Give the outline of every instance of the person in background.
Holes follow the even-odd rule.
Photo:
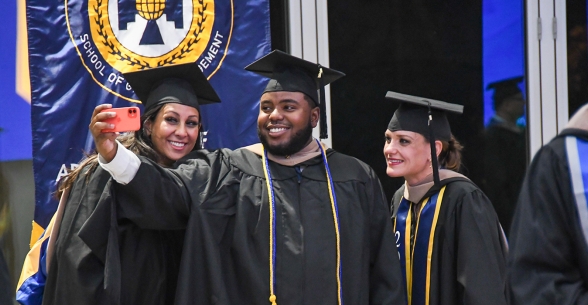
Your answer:
[[[398,258],[391,254],[395,249],[389,213],[380,183],[374,171],[365,163],[327,148],[312,136],[312,130],[320,123],[321,138],[326,137],[324,86],[343,76],[341,72],[274,50],[245,68],[270,78],[260,100],[257,130],[261,143],[235,150],[223,149],[208,153],[198,152],[190,155],[174,170],[165,169],[148,159],[136,156],[114,141],[114,135],[101,133],[106,116],[97,113],[91,127],[97,148],[104,161],[100,164],[111,173],[117,182],[113,187],[118,196],[117,204],[129,211],[142,211],[132,220],[140,226],[186,227],[186,235],[177,298],[177,304],[404,304]],[[122,170],[117,164],[130,164]]]
[[[524,180],[511,227],[510,244],[507,273],[507,285],[510,304],[588,304],[588,115],[588,104],[584,104],[573,116],[565,128],[553,139],[536,153]]]
[[[510,230],[510,226],[522,182],[524,178],[527,162],[526,137],[525,128],[516,122],[524,115],[525,103],[522,92],[518,86],[524,77],[516,77],[491,83],[487,86],[487,90],[494,90],[493,97],[495,113],[484,132],[484,173],[482,188],[492,203],[507,237]]]
[[[98,154],[91,154],[60,183],[59,192],[63,193],[57,213],[43,236],[29,254],[17,289],[17,300],[22,304],[147,304],[173,304],[183,243],[184,233],[179,227],[169,227],[158,230],[139,228],[127,219],[117,216],[118,212],[112,203],[117,194],[110,193],[110,175],[98,165]],[[170,167],[178,160],[199,147],[198,143],[201,124],[200,105],[220,101],[217,95],[195,63],[189,63],[124,74],[126,79],[145,106],[145,111],[141,118],[141,126],[139,130],[118,136],[119,143],[135,154],[148,158],[163,167]],[[111,109],[110,104],[96,106],[95,112]],[[104,112],[112,116],[115,112]],[[26,264],[37,264],[36,268]]]
[[[394,229],[408,303],[413,305],[430,304],[437,305],[450,304],[497,305],[506,304],[505,287],[505,277],[507,245],[500,224],[489,200],[475,184],[458,172],[461,162],[461,146],[452,134],[446,112],[461,113],[464,106],[388,91],[386,98],[401,103],[392,118],[385,133],[385,141],[383,151],[387,165],[386,174],[391,177],[404,177],[406,183],[395,193],[392,203]]]

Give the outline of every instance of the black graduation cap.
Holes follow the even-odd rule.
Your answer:
[[[302,92],[312,99],[316,105],[320,107],[320,139],[327,138],[326,107],[324,101],[325,100],[324,87],[325,86],[346,75],[339,71],[322,66],[285,53],[279,50],[275,50],[271,52],[245,67],[245,70],[257,73],[270,79],[263,93],[281,91],[296,92]]]
[[[199,105],[220,102],[220,98],[196,63],[188,63],[184,64],[171,65],[133,72],[123,73],[124,77],[130,85],[147,110],[157,105],[165,103],[178,103],[194,107],[199,110]]]
[[[494,90],[493,96],[494,104],[495,109],[499,107],[502,103],[505,100],[509,97],[522,92],[518,85],[519,83],[523,81],[524,77],[522,76],[513,77],[490,83],[487,85],[486,90]]]
[[[387,99],[402,102],[395,112],[388,126],[389,131],[395,131],[402,130],[416,132],[430,139],[431,153],[431,158],[435,184],[439,185],[438,165],[436,155],[435,140],[449,141],[451,138],[451,129],[446,114],[447,112],[461,114],[464,106],[436,100],[414,96],[388,91],[386,97]]]

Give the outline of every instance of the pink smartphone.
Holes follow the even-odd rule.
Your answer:
[[[103,133],[110,132],[118,132],[135,131],[140,129],[140,109],[137,107],[123,107],[119,108],[115,108],[105,109],[100,112],[116,112],[116,117],[108,119],[103,122],[114,124],[114,129],[103,129],[102,131]]]

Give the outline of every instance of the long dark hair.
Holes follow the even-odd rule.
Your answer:
[[[141,126],[139,130],[122,134],[117,139],[122,145],[138,156],[144,156],[158,163],[160,162],[161,157],[154,149],[150,136],[145,133],[145,126],[147,121],[154,122],[159,112],[165,104],[159,104],[147,110],[141,117]],[[83,161],[74,169],[61,179],[56,194],[57,196],[61,196],[62,192],[73,185],[73,184],[85,168],[87,168],[86,173],[89,174],[93,173],[99,165],[98,162],[98,153],[95,151],[86,155]],[[200,145],[195,145],[192,151],[200,149]],[[200,133],[196,142],[196,143],[200,143]],[[86,175],[86,183],[90,176],[91,175]]]

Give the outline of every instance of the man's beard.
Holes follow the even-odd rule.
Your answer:
[[[267,135],[262,134],[258,127],[258,136],[261,142],[267,151],[273,155],[280,156],[289,156],[294,154],[302,150],[308,143],[312,135],[312,126],[309,120],[307,127],[295,133],[293,137],[286,143],[278,145],[270,145],[267,140]]]

